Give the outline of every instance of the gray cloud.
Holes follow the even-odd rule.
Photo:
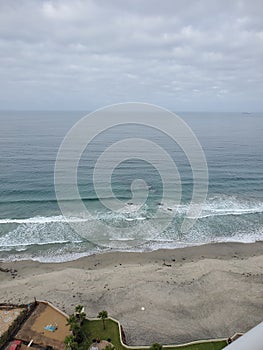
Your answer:
[[[263,16],[263,0],[243,1],[190,0],[186,1],[164,0],[135,0],[131,1],[113,0],[77,0],[7,1],[1,0],[0,5],[0,82],[1,89],[0,109],[20,108],[39,109],[91,109],[111,103],[130,101],[141,101],[159,104],[175,110],[262,110],[263,80]]]

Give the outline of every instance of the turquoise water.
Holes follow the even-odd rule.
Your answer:
[[[89,254],[111,250],[129,250],[142,251],[163,248],[171,248],[217,241],[231,241],[252,242],[263,239],[263,114],[221,113],[176,113],[185,120],[195,133],[205,152],[209,174],[209,191],[200,217],[189,231],[181,235],[180,226],[187,212],[193,189],[192,171],[187,158],[182,150],[172,141],[159,132],[139,126],[117,127],[110,132],[98,135],[83,153],[78,169],[78,189],[85,205],[93,215],[83,218],[81,213],[74,211],[76,199],[67,197],[67,183],[63,192],[72,209],[72,221],[81,222],[81,232],[88,232],[88,236],[74,231],[63,216],[57,203],[54,185],[54,166],[59,146],[68,130],[86,113],[82,112],[0,112],[1,127],[0,132],[0,258],[12,260],[17,259],[33,259],[43,261],[62,261],[71,260]],[[134,208],[132,202],[121,211],[113,212],[104,207],[98,198],[94,189],[92,178],[94,167],[98,158],[105,148],[117,141],[136,136],[156,142],[171,155],[176,164],[181,177],[182,191],[182,199],[179,206],[175,206],[173,201],[162,203],[162,183],[158,170],[145,161],[137,159],[128,159],[115,168],[112,175],[112,187],[114,196],[123,201],[131,200],[131,182],[135,179],[141,178],[147,183],[149,192],[147,200],[142,207]],[[170,212],[173,217],[172,224],[164,231],[158,232],[158,219],[154,224],[156,229],[152,233],[146,224],[154,215],[156,208],[161,207],[165,215]],[[133,227],[133,236],[126,237],[115,227]],[[107,226],[106,233],[100,230],[101,221]],[[108,196],[106,199],[109,203],[114,199]],[[107,186],[102,180],[100,186]]]

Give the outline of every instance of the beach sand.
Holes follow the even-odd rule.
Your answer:
[[[98,312],[104,309],[108,311],[109,315],[119,320],[124,328],[129,345],[145,345],[159,342],[163,344],[176,343],[208,338],[227,337],[236,332],[245,332],[263,320],[263,241],[251,244],[233,243],[221,243],[171,250],[161,250],[143,253],[108,253],[86,257],[72,262],[56,264],[46,264],[28,261],[1,263],[1,268],[15,269],[18,273],[0,272],[1,302],[26,303],[34,298],[48,300],[69,314],[77,303],[83,304],[88,317],[96,317]]]

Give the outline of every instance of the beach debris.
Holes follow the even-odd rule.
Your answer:
[[[141,310],[144,311],[145,309],[145,307],[141,307]]]
[[[163,261],[163,266],[171,267],[172,265],[171,264],[167,264],[165,261],[165,258]]]
[[[0,267],[0,271],[3,272],[9,272],[9,269],[4,268]]]
[[[17,275],[17,271],[18,270],[14,269],[10,268],[12,269],[0,267],[0,272],[9,273],[11,274],[12,278],[15,278]]]

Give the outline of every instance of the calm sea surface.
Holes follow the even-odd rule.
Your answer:
[[[200,217],[189,231],[181,235],[180,227],[189,207],[193,189],[193,182],[191,168],[187,158],[182,150],[171,140],[161,133],[147,128],[132,126],[128,128],[117,127],[110,132],[99,135],[87,147],[80,160],[78,170],[78,189],[84,204],[93,214],[88,218],[83,219],[82,214],[74,211],[76,198],[69,198],[65,182],[64,200],[72,206],[72,221],[81,222],[81,234],[73,229],[63,216],[57,203],[54,184],[54,166],[59,147],[65,135],[78,120],[86,114],[83,112],[0,112],[0,259],[8,260],[21,259],[31,259],[43,261],[67,261],[89,254],[111,250],[143,251],[161,248],[172,248],[221,241],[252,242],[263,239],[263,114],[205,113],[177,113],[193,130],[202,146],[206,156],[209,174],[209,191]],[[94,167],[98,158],[105,148],[119,140],[136,136],[153,141],[168,152],[174,160],[181,176],[182,196],[180,205],[175,205],[172,198],[163,204],[162,199],[163,184],[158,169],[142,159],[126,159],[113,170],[111,181],[113,195],[121,201],[132,201],[131,184],[134,179],[143,179],[147,184],[149,192],[144,205],[136,207],[131,202],[122,210],[115,212],[105,208],[99,199],[94,188],[92,179]],[[173,218],[169,227],[164,231],[158,231],[158,219],[154,224],[154,231],[149,230],[148,222],[153,218],[156,208],[161,208],[165,214],[169,213]],[[126,237],[118,228],[132,227],[133,234]],[[107,226],[106,231],[101,230],[101,222]],[[107,196],[106,201],[110,202],[115,199]],[[100,186],[107,186],[101,179]],[[116,152],[125,152],[124,148]]]

